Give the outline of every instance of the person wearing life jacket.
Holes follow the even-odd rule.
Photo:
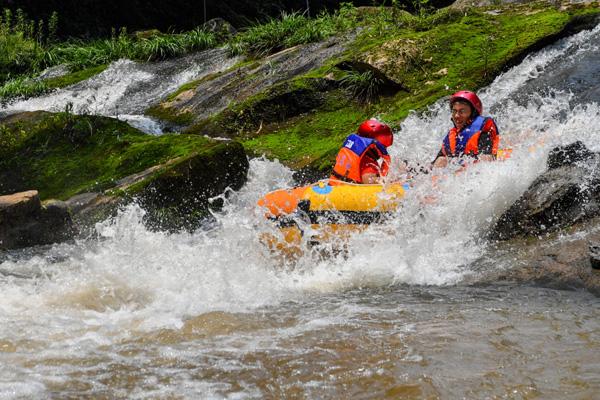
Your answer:
[[[496,124],[492,118],[482,116],[482,102],[476,94],[470,91],[463,90],[452,95],[450,99],[451,118],[454,125],[443,140],[441,149],[432,163],[433,167],[446,167],[451,159],[456,159],[462,161],[467,157],[477,160],[491,161],[496,159],[500,137]]]
[[[386,176],[391,162],[387,149],[393,142],[393,135],[390,126],[375,119],[369,119],[361,124],[355,134],[350,134],[345,140],[342,147],[338,153],[336,160],[330,179],[348,182],[367,184],[378,183],[381,177]]]

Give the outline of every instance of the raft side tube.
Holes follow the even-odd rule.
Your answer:
[[[333,211],[340,212],[348,212],[348,216],[352,216],[356,213],[387,213],[395,211],[400,204],[405,192],[402,184],[394,183],[386,185],[380,184],[356,184],[332,180],[323,180],[312,185],[290,189],[282,189],[268,193],[257,202],[259,206],[266,209],[265,216],[270,219],[276,219],[283,216],[288,216],[298,211],[299,202],[307,200],[310,206],[308,211],[315,212]]]

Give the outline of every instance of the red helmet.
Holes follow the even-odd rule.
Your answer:
[[[386,147],[392,146],[393,141],[393,135],[390,127],[386,124],[379,121],[375,119],[369,119],[361,124],[358,129],[358,134],[363,137],[375,139]]]
[[[474,92],[463,90],[464,91],[459,91],[452,95],[450,99],[450,104],[453,104],[457,100],[465,100],[476,110],[478,114],[482,114],[482,103],[478,96]]]

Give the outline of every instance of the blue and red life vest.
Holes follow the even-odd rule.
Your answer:
[[[459,132],[456,127],[452,128],[443,140],[442,149],[443,154],[448,157],[457,157],[465,155],[477,155],[479,151],[479,136],[480,138],[482,128],[489,119],[486,117],[478,116]],[[497,148],[497,143],[492,150],[494,155]],[[493,142],[497,142],[496,138],[492,138]]]
[[[362,176],[360,168],[362,160],[367,156],[375,160],[383,159],[380,169],[380,176],[385,176],[387,174],[391,160],[385,146],[374,139],[362,137],[356,134],[351,134],[345,140],[343,146],[337,155],[331,178],[346,181],[358,183],[362,183]]]

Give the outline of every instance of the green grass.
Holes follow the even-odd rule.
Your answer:
[[[228,44],[231,54],[244,54],[254,57],[261,57],[297,45],[320,41],[337,33],[344,32],[356,26],[357,20],[357,12],[353,6],[346,3],[333,14],[325,13],[321,14],[316,18],[312,19],[298,13],[283,13],[280,19],[271,19],[266,23],[253,26],[235,36]]]
[[[366,71],[362,72],[354,71],[348,71],[340,80],[340,84],[351,92],[356,99],[363,102],[369,102],[376,99],[383,85],[383,80],[377,77],[373,71]]]
[[[118,34],[109,39],[96,40],[91,42],[75,41],[54,45],[45,52],[43,63],[47,66],[65,64],[75,70],[109,63],[121,58],[126,58],[141,61],[156,61],[176,57],[181,55],[214,47],[218,44],[218,39],[215,34],[198,29],[180,34],[162,35],[155,35],[148,38],[136,38],[128,35],[125,29]]]
[[[49,89],[61,88],[80,82],[98,74],[104,71],[108,66],[108,64],[104,64],[69,73],[63,76],[52,78],[47,79],[43,81]]]
[[[68,86],[87,79],[100,73],[106,69],[108,65],[100,65],[75,72],[69,73],[63,76],[41,80],[22,76],[6,81],[0,88],[0,104],[5,104],[14,99],[21,98],[25,98],[42,95],[54,89]]]
[[[43,81],[36,80],[26,77],[16,77],[18,78],[11,79],[5,82],[0,88],[0,105],[4,105],[12,99],[20,97],[28,97],[37,96],[47,92],[49,89],[48,85]]]
[[[139,61],[157,61],[180,56],[192,52],[215,47],[224,39],[219,35],[198,28],[179,34],[156,34],[146,37],[129,35],[125,29],[109,38],[90,41],[75,40],[59,43],[53,42],[53,31],[57,22],[55,14],[50,22],[54,27],[44,28],[44,21],[30,21],[23,12],[19,11],[14,15],[8,10],[4,10],[4,14],[0,16],[0,101],[4,102],[17,97],[26,97],[38,95],[54,88],[65,86],[87,78],[94,73],[98,73],[111,62],[121,58],[126,58]],[[74,74],[44,82],[34,79],[43,69],[62,64],[66,65]]]

